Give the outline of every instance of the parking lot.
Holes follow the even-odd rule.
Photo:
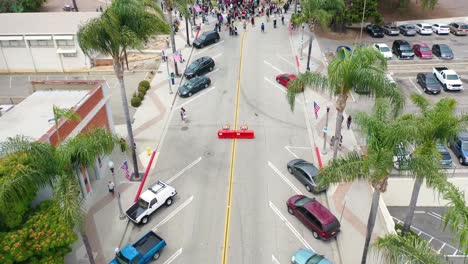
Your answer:
[[[440,207],[418,207],[415,212],[411,228],[411,230],[417,234],[422,238],[428,241],[430,246],[438,253],[442,254],[448,257],[451,263],[464,263],[465,257],[458,249],[458,243],[453,241],[454,234],[452,232],[443,229],[443,216],[445,209]],[[403,224],[407,211],[407,207],[388,207],[388,209],[393,218],[395,223]]]
[[[115,75],[109,73],[101,74],[91,74],[81,73],[79,74],[65,74],[43,75],[39,74],[29,75],[0,75],[0,102],[4,104],[11,104],[16,103],[31,94],[32,90],[31,81],[36,80],[102,80],[110,89],[110,100],[113,113],[114,125],[124,124],[124,115],[121,102],[120,90],[118,86],[118,81]],[[130,98],[132,94],[136,89],[140,81],[145,79],[147,73],[143,72],[137,72],[133,73],[126,73],[125,78],[126,90],[127,98]],[[135,109],[130,107],[130,115],[133,116]]]

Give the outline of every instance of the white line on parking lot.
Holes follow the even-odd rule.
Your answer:
[[[212,88],[206,89],[201,93],[197,96],[195,96],[191,99],[186,102],[183,103],[179,105],[172,109],[174,110],[178,110],[179,108],[184,106],[199,98],[201,96],[206,94],[211,91],[215,89],[215,87],[210,87]]]
[[[200,157],[188,165],[167,181],[167,183],[170,183],[176,179],[185,172],[189,169],[191,168],[199,162],[201,161],[202,157]]]
[[[265,60],[264,59],[264,63],[268,65],[272,68],[280,73],[284,73],[285,72],[281,70],[276,67],[270,63]]]
[[[301,242],[306,248],[310,249],[315,251],[307,242],[292,225],[281,213],[275,205],[270,201],[269,200],[269,205],[272,210],[276,213],[283,223],[287,224],[286,225]]]
[[[281,56],[278,56],[278,57],[289,64],[293,67],[295,67],[295,65],[288,60]]]
[[[272,261],[273,263],[280,264],[280,262],[276,259],[274,255],[272,253]]]
[[[171,213],[159,223],[151,230],[154,232],[156,232],[158,228],[168,221],[193,200],[193,195],[189,198],[182,204]]]
[[[167,261],[163,263],[165,264],[169,264],[182,253],[182,248],[181,248],[175,252],[171,257],[168,258],[170,259],[165,260]]]
[[[207,73],[205,76],[207,76],[220,70],[218,69],[220,68],[216,68],[216,69],[212,71]]]
[[[300,194],[303,195],[303,193],[292,184],[277,168],[269,161],[268,160],[268,164],[276,173],[277,174],[293,189],[296,194]]]
[[[275,87],[279,89],[284,93],[288,93],[287,92],[284,87],[281,86],[271,80],[266,77],[264,77],[264,80],[268,82]],[[301,100],[298,98],[296,98],[296,100],[299,104],[303,104],[302,100]]]
[[[412,80],[411,77],[408,77],[408,79],[411,83],[412,85],[419,94],[423,94],[422,93],[417,87]]]
[[[220,53],[216,55],[211,58],[214,59],[222,55],[224,53]]]
[[[443,244],[439,250],[438,249],[437,254],[441,254],[440,253],[443,247],[445,247],[446,243],[443,243]]]
[[[10,83],[9,81],[10,90],[12,87],[12,76],[11,75],[9,79]]]
[[[289,146],[285,146],[285,149],[290,153],[296,158],[300,158],[287,147]]]
[[[208,46],[209,48],[202,49],[202,50],[192,55],[197,56],[202,53],[206,51],[210,50],[214,47],[219,45],[220,44],[224,42],[224,40],[221,41],[213,45]]]

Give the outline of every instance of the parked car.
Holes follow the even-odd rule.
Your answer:
[[[197,48],[202,48],[211,44],[216,43],[220,40],[220,36],[218,32],[216,31],[208,31],[203,33],[198,37],[198,38],[193,41],[193,46]]]
[[[184,73],[185,77],[188,79],[192,78],[196,76],[199,76],[207,72],[209,72],[213,70],[215,66],[215,62],[214,61],[211,57],[205,56],[204,56],[192,62],[187,68]]]
[[[305,187],[308,192],[319,193],[325,191],[327,188],[327,186],[318,186],[318,182],[319,180],[317,176],[319,172],[318,168],[311,163],[302,159],[295,159],[288,162],[287,166],[287,170],[297,178]]]
[[[441,158],[439,161],[441,167],[444,168],[451,168],[452,166],[452,159],[450,154],[447,148],[443,145],[437,142],[436,147],[438,151],[441,156]]]
[[[433,33],[431,25],[426,23],[418,23],[414,26],[416,27],[416,31],[421,35],[431,35]]]
[[[425,93],[437,94],[441,92],[441,86],[437,79],[430,73],[418,73],[417,76],[417,82],[421,87]]]
[[[407,24],[399,26],[400,33],[404,35],[405,36],[415,36],[416,34],[416,29],[414,25],[410,24]]]
[[[414,53],[411,47],[410,43],[405,40],[395,40],[392,45],[392,52],[400,59],[414,59]]]
[[[371,37],[378,38],[384,37],[384,32],[382,28],[378,25],[372,24],[370,24],[366,26],[367,32]]]
[[[455,138],[450,141],[449,142],[449,146],[458,160],[461,165],[468,165],[468,132],[464,131],[459,133],[458,134]]]
[[[456,91],[460,91],[463,90],[463,84],[461,80],[461,78],[455,71],[451,70],[450,70],[446,67],[433,67],[433,74],[443,86],[444,90]]]
[[[383,30],[385,34],[392,36],[398,36],[400,33],[400,31],[398,27],[394,24],[387,24],[383,26]]]
[[[205,76],[198,76],[186,81],[183,85],[178,88],[178,93],[180,97],[189,97],[198,92],[208,87],[211,83],[211,79]]]
[[[331,262],[322,255],[320,255],[312,250],[310,249],[302,248],[295,252],[291,259],[291,263],[294,264],[332,264],[332,262]]]
[[[433,24],[432,27],[433,32],[439,35],[448,35],[450,31],[450,28],[445,24]]]
[[[417,44],[413,45],[413,51],[416,56],[421,58],[422,59],[432,59],[433,55],[431,50],[427,44]]]
[[[381,53],[387,60],[391,60],[393,57],[391,49],[389,48],[387,44],[383,43],[376,43],[375,45],[374,43],[374,48],[381,52]]]
[[[312,231],[312,235],[317,239],[327,240],[331,238],[336,237],[340,230],[340,224],[338,220],[328,209],[315,199],[307,197],[303,195],[296,195],[288,199],[287,204],[288,212],[292,215],[296,216],[302,223]]]
[[[275,79],[276,79],[276,82],[287,88],[289,87],[290,83],[291,82],[297,78],[297,75],[293,74],[279,74],[281,75],[277,75]],[[302,92],[304,89],[305,88],[302,88]]]
[[[132,221],[137,224],[141,223],[146,224],[151,214],[163,205],[167,205],[168,206],[172,205],[173,197],[178,193],[175,189],[164,182],[158,181],[153,185],[146,191],[142,193],[137,202],[132,205],[126,212],[127,217]]]
[[[399,144],[396,148],[394,152],[393,160],[394,164],[394,168],[398,170],[403,170],[408,169],[409,159],[410,161],[411,155],[411,154],[407,147],[401,144]]]
[[[432,46],[432,53],[437,57],[444,59],[450,60],[454,58],[454,55],[452,50],[448,45],[444,44],[436,44]]]
[[[156,260],[160,257],[160,253],[166,245],[166,241],[152,231],[149,231],[135,243],[126,245],[123,249],[119,250],[117,248],[116,254],[114,259],[110,261],[110,264],[145,264],[149,263],[154,260]]]
[[[451,33],[457,36],[463,36],[468,35],[468,24],[460,22],[453,22],[448,25]]]

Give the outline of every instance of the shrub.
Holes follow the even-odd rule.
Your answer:
[[[144,95],[145,97],[146,92],[140,92],[139,91],[138,96],[143,102],[144,99]]]
[[[139,107],[141,105],[142,101],[140,97],[132,97],[131,100],[131,106],[134,107]]]
[[[147,89],[145,87],[141,86],[139,86],[138,89],[139,92],[144,92],[146,94]]]
[[[149,81],[145,80],[141,81],[139,84],[139,88],[142,87],[146,90],[145,91],[149,90],[150,89],[150,85]]]

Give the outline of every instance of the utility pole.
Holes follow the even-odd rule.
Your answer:
[[[121,220],[125,219],[125,215],[123,212],[121,201],[121,197],[119,189],[119,185],[116,180],[114,170],[114,163],[110,160],[109,159],[108,166],[111,172],[114,184],[117,195],[118,206],[119,210],[119,219]]]
[[[323,133],[324,131],[324,138],[323,151],[324,149],[323,154],[325,155],[327,154],[326,145],[327,141],[328,125],[329,115],[330,107],[327,106],[326,113],[326,122],[325,127]]]
[[[187,41],[186,45],[187,47],[191,47],[189,36],[189,23],[188,19],[189,21],[188,17],[185,17],[186,31],[186,35]]]
[[[310,36],[308,51],[308,55],[307,64],[306,70],[310,72],[310,63],[311,53],[313,38],[312,33],[311,31]]]
[[[171,82],[171,79],[169,69],[169,64],[167,56],[166,58],[166,63],[165,61],[168,76],[169,92],[171,94],[173,94]]]

